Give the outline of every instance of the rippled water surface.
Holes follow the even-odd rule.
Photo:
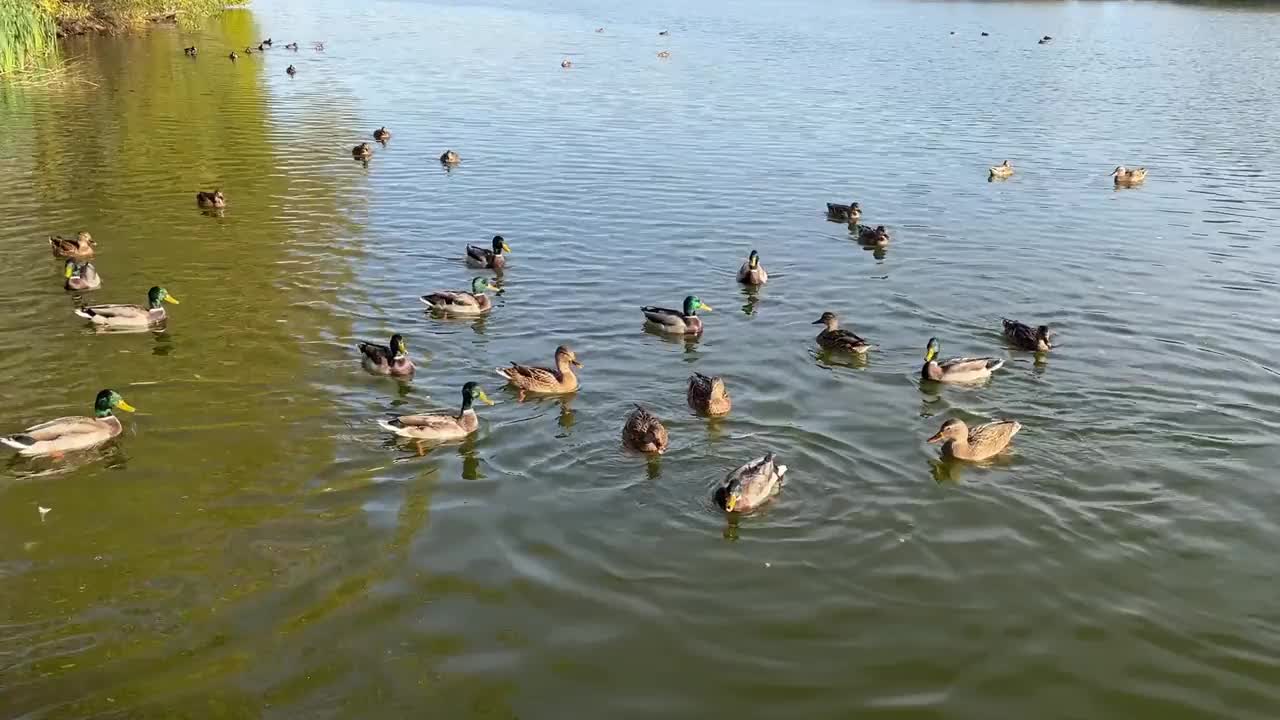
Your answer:
[[[1280,12],[1249,6],[1125,3],[707,2],[431,3],[259,0],[196,33],[161,27],[140,38],[70,40],[76,79],[53,87],[0,88],[0,430],[90,410],[97,389],[112,386],[137,408],[118,442],[92,453],[0,464],[0,716],[7,718],[469,718],[652,717],[1272,719],[1280,705],[1280,606],[1276,600],[1277,342],[1280,126]],[[513,249],[494,314],[476,322],[427,317],[417,295],[469,284],[462,248],[501,232]],[[389,413],[454,410],[464,381],[479,380],[499,404],[481,408],[482,430],[463,444],[422,449],[389,441],[372,421]],[[770,449],[790,467],[788,487],[763,511],[727,521],[708,499],[716,478]],[[943,463],[924,439],[949,418],[1021,420],[1013,451],[982,467]],[[140,302],[155,283],[182,299],[163,333],[94,335],[71,314],[77,302]],[[520,401],[491,370],[510,361],[547,363],[562,342],[586,364],[576,397]],[[97,237],[104,288],[83,298],[64,292],[43,238],[82,229]],[[978,388],[920,386],[920,355],[932,335],[948,355],[995,354],[1008,364]],[[701,341],[670,340],[644,331],[639,305],[673,305],[692,292],[714,307]],[[420,371],[406,384],[362,372],[352,344],[402,332]],[[673,447],[657,462],[621,450],[619,426],[637,401],[667,421]],[[828,309],[880,347],[859,364],[817,353],[811,322]],[[867,251],[822,216],[824,202],[852,200],[894,234],[887,251]],[[735,401],[729,417],[708,422],[685,407],[684,384],[691,371],[723,375]],[[1007,349],[998,332],[1002,315],[1053,325],[1061,343],[1044,361]],[[758,294],[738,288],[733,271],[756,248],[773,278]],[[1106,174],[1117,164],[1148,166],[1146,186],[1116,192]],[[380,124],[395,134],[365,168],[349,152]],[[219,186],[230,199],[224,214],[201,214],[191,194]],[[231,62],[225,54],[270,35],[276,48]],[[1008,157],[1018,174],[989,184],[985,168]],[[446,173],[435,159],[450,147],[464,162]]]

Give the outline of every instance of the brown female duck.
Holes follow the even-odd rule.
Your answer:
[[[95,253],[96,244],[89,232],[81,231],[73,239],[62,236],[53,236],[49,238],[52,253],[56,257],[83,259],[93,257]]]
[[[696,372],[688,379],[687,400],[690,407],[701,415],[716,416],[727,414],[731,409],[732,405],[731,399],[724,382],[720,376],[707,376]]]
[[[950,419],[943,423],[939,431],[928,439],[929,443],[943,442],[942,451],[944,455],[960,460],[981,461],[998,454],[1008,447],[1013,437],[1021,428],[1021,423],[1011,420],[1001,420],[969,428],[962,420]]]
[[[226,208],[226,200],[219,188],[211,192],[200,191],[196,195],[197,205],[202,208]]]
[[[641,405],[636,404],[634,409],[625,422],[622,432],[622,439],[625,446],[638,452],[663,454],[668,446],[668,431],[657,417]]]
[[[575,392],[580,385],[572,367],[582,367],[574,352],[566,346],[559,346],[555,352],[555,369],[520,365],[514,362],[508,367],[495,369],[496,373],[524,392],[544,394],[561,394]]]

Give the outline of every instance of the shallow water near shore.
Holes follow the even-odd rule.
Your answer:
[[[1277,369],[1280,103],[1267,81],[1280,48],[1280,13],[1261,6],[1101,3],[774,2],[719,4],[320,2],[256,1],[194,33],[163,27],[138,38],[76,38],[64,46],[85,82],[0,90],[0,433],[91,409],[96,391],[111,386],[138,409],[115,444],[51,461],[0,457],[0,718],[345,717],[546,718],[578,710],[615,717],[1271,719],[1280,705],[1280,607],[1275,602]],[[513,247],[493,314],[476,320],[431,318],[417,296],[471,283],[462,248],[497,234]],[[464,442],[428,449],[389,439],[373,421],[392,413],[455,411],[463,382],[476,379],[499,404],[480,407],[481,431]],[[951,416],[974,422],[1009,416],[1024,424],[1010,452],[980,466],[944,463],[924,440]],[[709,499],[716,479],[771,449],[789,468],[784,491],[760,512],[726,520]],[[181,299],[163,332],[96,334],[71,313],[78,303],[142,302],[157,283]],[[492,370],[511,361],[549,365],[556,345],[569,344],[584,364],[576,396],[520,400]],[[920,385],[919,362],[931,336],[946,356],[995,355],[1008,361],[990,382],[967,388]],[[97,239],[101,291],[67,294],[44,238],[86,229]],[[640,305],[676,306],[691,293],[713,306],[699,341],[647,332]],[[402,333],[419,370],[409,382],[364,373],[354,343]],[[672,448],[658,460],[623,451],[618,432],[636,401],[666,421]],[[827,201],[856,201],[894,236],[886,250],[866,250],[821,212]],[[812,323],[826,309],[879,347],[861,361],[818,352]],[[728,417],[708,421],[687,409],[684,384],[693,371],[724,376],[735,403]],[[1053,326],[1061,346],[1042,359],[1008,349],[998,333],[1003,315]],[[755,248],[772,279],[758,291],[737,287],[733,273]],[[1106,174],[1119,163],[1150,169],[1144,186],[1116,191]],[[350,153],[382,124],[394,133],[365,166]],[[229,197],[225,212],[201,212],[192,195],[218,187]],[[271,35],[276,47],[231,61],[225,55]],[[986,168],[1008,158],[1016,175],[989,184]],[[436,158],[452,147],[463,163],[447,172]]]

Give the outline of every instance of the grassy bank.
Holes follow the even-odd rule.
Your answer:
[[[25,67],[36,59],[45,55],[53,48],[56,38],[56,26],[49,5],[38,0],[0,0],[0,73],[7,73]]]

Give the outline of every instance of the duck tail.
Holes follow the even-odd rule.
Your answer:
[[[10,447],[17,450],[23,450],[32,446],[37,442],[35,438],[29,435],[21,434],[17,434],[9,436],[4,436],[0,437],[0,444]]]
[[[94,320],[95,316],[91,310],[87,308],[78,308],[73,312],[79,317],[90,320]]]
[[[399,428],[391,423],[390,421],[384,420],[378,420],[377,423],[379,427],[388,432],[399,434]]]
[[[1002,368],[1005,363],[1005,359],[997,359],[993,358],[988,360],[987,367],[989,370],[993,372]]]
[[[512,377],[508,368],[495,368],[495,373],[501,377],[505,379],[510,380]],[[514,366],[514,363],[511,364]]]

